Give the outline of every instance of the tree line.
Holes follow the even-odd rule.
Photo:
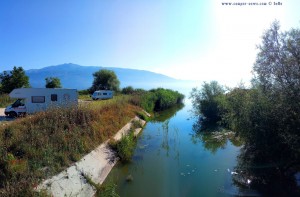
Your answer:
[[[29,77],[26,75],[25,70],[21,67],[17,67],[15,65],[11,71],[4,71],[4,72],[0,74],[0,93],[5,94],[10,93],[13,89],[18,88],[26,88],[30,87],[29,81]],[[110,90],[119,91],[120,82],[117,77],[115,73],[113,71],[105,69],[101,69],[93,74],[94,80],[92,86],[88,90],[88,92],[92,93],[96,90]],[[62,88],[61,82],[59,78],[57,77],[46,77],[45,80],[45,88]]]

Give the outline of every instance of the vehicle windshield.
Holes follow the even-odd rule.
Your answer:
[[[15,107],[24,106],[24,100],[23,99],[19,99],[15,101],[12,105],[12,107]]]

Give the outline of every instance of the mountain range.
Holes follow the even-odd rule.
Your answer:
[[[93,73],[102,69],[106,69],[114,71],[119,79],[121,88],[127,86],[131,86],[135,88],[139,88],[148,89],[160,87],[169,88],[188,83],[192,81],[180,80],[169,77],[165,75],[143,70],[132,69],[124,68],[110,67],[88,66],[83,66],[75,64],[70,63],[68,64],[63,64],[54,66],[50,66],[39,69],[35,69],[25,70],[26,74],[29,78],[29,80],[31,87],[45,87],[45,77],[58,77],[60,80],[63,88],[75,88],[81,90],[91,87],[93,80]]]

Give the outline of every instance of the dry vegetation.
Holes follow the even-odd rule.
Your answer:
[[[23,196],[42,195],[36,194],[31,189],[43,179],[61,171],[74,162],[78,160],[85,154],[92,150],[104,141],[111,137],[142,109],[129,103],[127,96],[120,96],[106,101],[100,101],[80,104],[78,108],[66,109],[55,109],[18,119],[8,125],[4,125],[0,127],[0,196]]]

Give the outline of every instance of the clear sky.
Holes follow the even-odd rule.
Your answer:
[[[300,0],[275,0],[283,5],[273,5],[273,1],[265,0],[76,0],[0,0],[0,71],[11,69],[15,66],[21,66],[25,69],[38,68],[66,63],[73,63],[88,66],[121,67],[148,70],[164,74],[179,79],[206,80],[216,80],[226,84],[236,84],[242,80],[246,82],[251,78],[251,70],[257,52],[256,47],[264,30],[268,28],[275,19],[279,20],[283,29],[288,29],[292,27],[300,28]],[[233,3],[267,3],[268,5],[262,5],[226,6],[221,3]]]

